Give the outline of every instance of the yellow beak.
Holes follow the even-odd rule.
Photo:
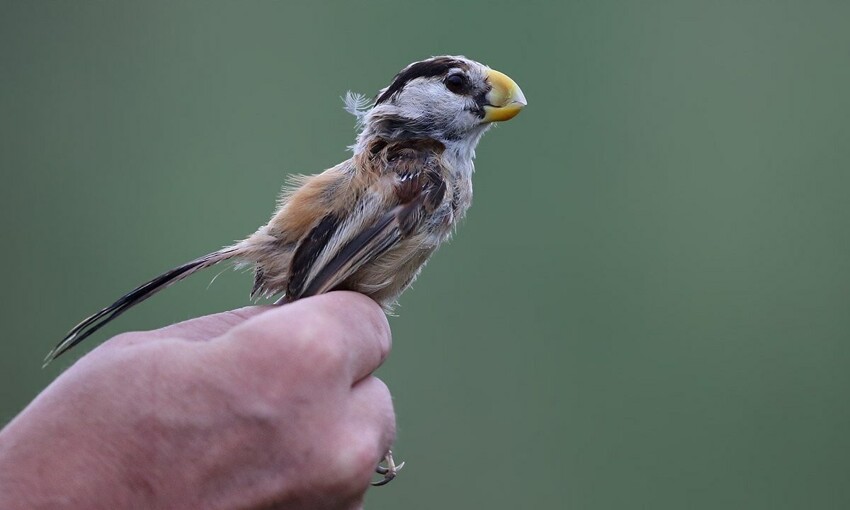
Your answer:
[[[523,107],[527,105],[526,99],[519,86],[510,77],[500,72],[491,69],[487,71],[487,80],[490,84],[492,88],[486,96],[487,103],[484,107],[485,115],[482,121],[483,123],[503,121],[509,120],[518,114]]]

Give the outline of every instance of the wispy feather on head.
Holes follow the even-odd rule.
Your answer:
[[[343,99],[345,106],[345,110],[356,118],[356,127],[359,131],[363,126],[368,112],[373,105],[372,101],[366,95],[349,91],[348,91]]]

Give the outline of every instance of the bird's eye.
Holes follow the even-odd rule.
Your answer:
[[[447,77],[444,82],[447,88],[452,92],[456,94],[462,93],[466,87],[466,80],[464,76],[460,74],[454,74]]]

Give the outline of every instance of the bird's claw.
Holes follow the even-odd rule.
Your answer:
[[[395,478],[400,470],[404,467],[405,462],[402,462],[396,466],[391,450],[389,450],[384,457],[383,461],[387,466],[378,465],[375,471],[384,477],[380,480],[372,483],[373,486],[382,486],[387,484]]]

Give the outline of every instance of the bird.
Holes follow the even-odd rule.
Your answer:
[[[482,136],[494,123],[510,120],[528,104],[518,84],[508,76],[464,56],[436,56],[407,65],[372,99],[349,92],[345,97],[346,110],[355,115],[358,132],[350,158],[318,174],[291,177],[283,189],[271,220],[245,239],[175,267],[141,285],[73,327],[45,358],[45,366],[134,306],[167,287],[203,269],[228,261],[255,270],[251,298],[281,296],[274,304],[282,304],[335,290],[350,290],[365,294],[390,313],[402,292],[412,284],[433,252],[450,238],[471,205],[475,150]],[[401,467],[393,465],[391,453],[385,458],[388,466],[377,468],[387,483]]]

